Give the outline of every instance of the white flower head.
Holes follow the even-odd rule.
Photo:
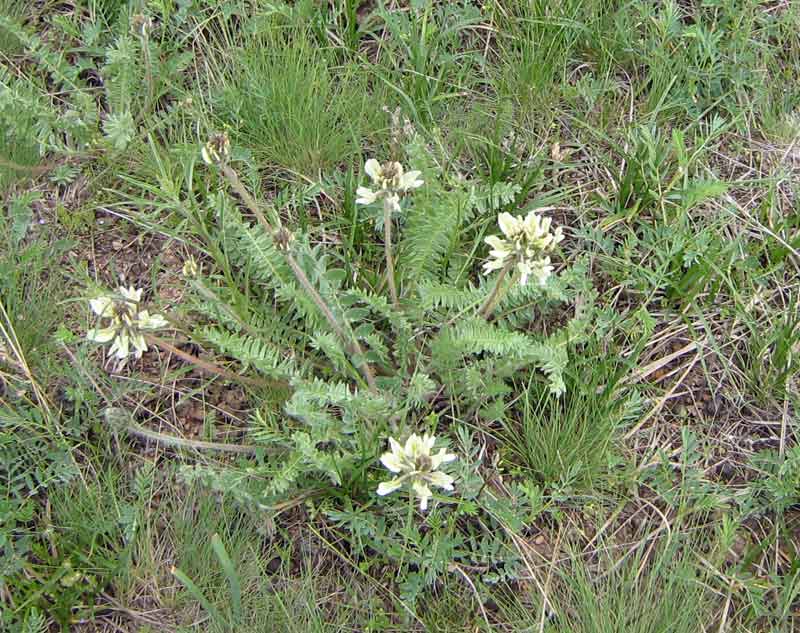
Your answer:
[[[528,213],[524,218],[506,212],[498,214],[498,225],[504,237],[493,235],[485,238],[485,242],[490,246],[489,259],[483,266],[485,274],[506,268],[509,264],[513,264],[518,272],[520,284],[525,285],[531,275],[543,286],[553,272],[550,257],[545,255],[564,239],[562,228],[558,227],[551,232],[552,218],[541,215],[539,211],[535,210]]]
[[[90,300],[90,306],[101,322],[106,321],[103,327],[97,327],[87,331],[86,339],[99,343],[113,342],[109,352],[118,360],[118,366],[122,368],[133,347],[133,354],[138,360],[148,348],[142,330],[157,330],[165,327],[169,324],[161,314],[151,314],[146,310],[140,310],[142,289],[119,287],[116,294],[107,294]]]
[[[199,274],[200,268],[197,263],[193,256],[189,256],[184,262],[182,269],[182,273],[184,277],[189,278],[194,278]]]
[[[222,165],[228,162],[230,155],[230,141],[226,133],[216,133],[211,136],[206,144],[201,148],[201,156],[204,162],[209,165]]]
[[[435,443],[435,437],[428,434],[421,436],[413,433],[403,446],[393,438],[389,438],[390,451],[383,454],[380,459],[385,468],[398,475],[390,480],[382,483],[378,486],[377,493],[383,496],[400,489],[407,482],[420,501],[420,510],[426,510],[432,493],[429,486],[433,485],[449,491],[453,490],[454,478],[438,470],[441,465],[456,460],[457,456],[440,449],[438,453],[432,454],[432,450]]]
[[[382,164],[377,160],[373,158],[366,161],[364,168],[365,173],[370,177],[377,190],[366,187],[359,187],[356,192],[357,198],[356,203],[365,205],[373,203],[380,198],[385,196],[392,198],[422,186],[425,182],[419,178],[421,172],[416,170],[406,172],[400,162],[392,161]]]

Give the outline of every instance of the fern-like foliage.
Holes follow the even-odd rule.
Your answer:
[[[141,53],[138,41],[126,33],[117,38],[113,45],[106,50],[106,61],[103,72],[109,107],[112,113],[130,112],[132,108],[132,102],[140,93],[144,76],[141,61]]]
[[[466,195],[436,195],[440,192],[432,191],[415,199],[413,209],[409,211],[404,228],[400,245],[400,257],[403,262],[402,275],[407,281],[434,280],[441,278],[449,252],[453,249],[469,209]]]
[[[251,367],[268,376],[282,378],[290,377],[298,373],[289,351],[276,348],[268,341],[245,334],[231,333],[218,328],[206,327],[200,330],[199,335],[202,339],[213,345],[224,353],[237,359],[243,364],[245,369]]]
[[[431,345],[432,362],[441,372],[450,373],[470,358],[489,355],[495,357],[494,365],[497,369],[515,370],[531,365],[542,370],[549,379],[551,392],[558,394],[564,391],[563,373],[567,361],[566,346],[562,341],[554,340],[539,342],[526,334],[512,331],[478,318],[474,318],[461,321],[454,325],[443,328]]]
[[[476,214],[480,216],[496,214],[510,204],[514,202],[522,190],[519,184],[514,183],[500,182],[490,187],[484,186],[475,186],[470,189],[470,204],[475,207]]]
[[[422,309],[426,311],[441,310],[448,312],[457,312],[471,308],[476,308],[485,298],[487,293],[486,289],[470,286],[463,288],[459,288],[452,285],[433,281],[427,281],[418,285],[417,291]]]
[[[405,211],[405,221],[401,234],[398,257],[402,264],[399,272],[408,283],[415,284],[421,281],[441,279],[445,271],[448,257],[458,245],[463,226],[473,218],[475,210],[474,201],[468,188],[462,187],[456,189],[446,190],[442,183],[434,178],[429,178],[425,187],[414,194],[413,205]],[[407,149],[412,165],[426,174],[435,174],[440,171],[428,150],[416,137],[409,144]]]

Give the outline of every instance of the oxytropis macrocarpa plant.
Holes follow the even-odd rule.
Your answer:
[[[399,161],[369,159],[363,167],[370,184],[356,188],[358,207],[382,206],[383,275],[358,275],[359,263],[347,262],[350,273],[331,265],[338,257],[334,247],[311,246],[313,235],[288,228],[286,215],[273,208],[264,209],[242,181],[233,165],[230,141],[225,134],[215,134],[200,150],[202,161],[222,178],[208,183],[228,184],[236,198],[225,197],[220,189],[207,195],[215,206],[219,233],[208,233],[215,266],[229,266],[227,286],[189,259],[184,267],[196,316],[207,315],[208,324],[190,333],[193,337],[256,370],[261,377],[244,376],[239,379],[254,387],[278,387],[285,421],[276,426],[260,413],[255,418],[272,445],[260,483],[253,488],[230,484],[229,489],[261,505],[326,479],[338,486],[361,480],[365,454],[377,460],[387,439],[392,449],[379,459],[395,477],[378,485],[377,471],[371,471],[372,493],[381,497],[403,489],[427,511],[434,496],[431,486],[450,494],[458,490],[458,479],[446,471],[461,464],[442,440],[447,434],[436,409],[476,411],[503,398],[509,378],[540,369],[554,394],[562,392],[567,343],[580,336],[580,322],[571,323],[568,335],[533,336],[518,314],[520,305],[570,298],[568,284],[555,282],[553,257],[564,235],[540,209],[518,216],[492,208],[494,197],[481,195],[475,186],[443,184],[420,141],[412,138],[407,150],[424,170],[408,169]],[[148,342],[189,356],[143,330],[164,329],[167,320],[139,309],[141,291],[126,290],[118,300],[108,296],[93,300],[92,309],[108,324],[89,333],[90,340],[113,343],[112,352],[122,360],[132,347],[138,358]],[[492,212],[501,233],[485,238],[490,249],[482,270],[492,278],[476,286],[469,253],[475,250],[458,243],[468,223],[473,225]],[[233,380],[234,372],[194,358],[200,367]],[[199,466],[188,476],[207,477],[210,473]],[[439,428],[421,428],[424,420],[434,420]],[[225,479],[213,474],[217,486]],[[432,453],[434,442],[444,445]]]

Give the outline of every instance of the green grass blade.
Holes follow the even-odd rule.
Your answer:
[[[239,578],[233,563],[229,556],[219,535],[215,533],[212,538],[212,547],[223,568],[229,584],[230,588],[233,606],[233,614],[236,622],[241,622],[242,618],[241,589]]]
[[[176,567],[172,567],[171,572],[184,586],[191,595],[195,598],[214,621],[218,623],[224,623],[225,619],[219,610],[211,604],[199,587],[183,572]]]

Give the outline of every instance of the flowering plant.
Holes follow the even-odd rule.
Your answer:
[[[419,178],[421,172],[417,170],[405,172],[401,163],[394,161],[387,162],[382,165],[374,158],[366,161],[364,170],[371,179],[378,189],[374,190],[367,187],[358,187],[356,193],[358,197],[356,203],[365,205],[373,203],[382,197],[389,199],[392,203],[397,204],[398,194],[407,192],[423,185],[424,181]]]
[[[551,251],[564,239],[562,228],[558,227],[551,232],[552,219],[541,215],[536,209],[528,213],[524,218],[506,212],[498,214],[498,224],[504,238],[494,235],[485,238],[485,242],[493,248],[489,254],[491,259],[484,264],[484,273],[489,273],[496,270],[507,270],[515,265],[520,275],[520,284],[525,285],[532,274],[540,285],[544,285],[553,271],[550,258],[544,254]]]
[[[382,165],[374,157],[365,163],[364,170],[378,188],[374,190],[367,187],[359,187],[356,192],[357,196],[356,204],[369,205],[383,197],[384,246],[387,269],[387,277],[390,294],[395,307],[399,307],[399,296],[395,282],[394,256],[392,250],[392,214],[400,210],[400,195],[423,185],[424,181],[419,178],[421,172],[417,170],[405,171],[401,163],[394,161],[387,162]]]
[[[150,314],[148,310],[140,310],[140,304],[143,290],[132,287],[119,287],[116,294],[107,294],[90,300],[90,307],[100,320],[105,322],[105,326],[92,328],[86,334],[86,339],[99,343],[107,343],[113,341],[110,351],[118,360],[118,367],[122,367],[132,351],[135,358],[139,359],[147,348],[143,330],[157,330],[167,326],[167,320],[160,314]]]
[[[409,484],[414,494],[419,498],[421,510],[426,510],[432,493],[428,484],[452,491],[454,478],[438,470],[441,465],[456,460],[456,455],[448,453],[442,448],[436,455],[431,452],[435,443],[435,437],[427,434],[421,436],[411,433],[404,446],[393,438],[389,438],[390,451],[383,454],[380,461],[388,470],[399,475],[388,481],[383,482],[378,486],[377,493],[383,497],[399,489],[405,484]]]

